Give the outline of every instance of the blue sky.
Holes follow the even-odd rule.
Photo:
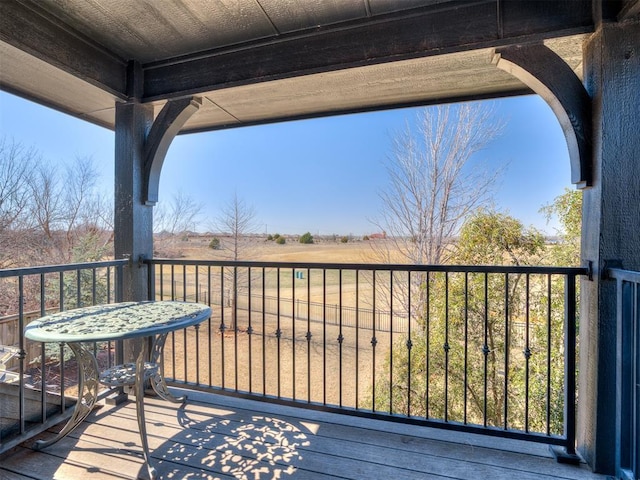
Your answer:
[[[372,113],[341,116],[178,136],[170,148],[163,166],[160,187],[160,202],[168,202],[178,191],[187,194],[203,205],[202,228],[206,228],[235,194],[255,209],[258,230],[273,233],[353,234],[362,235],[377,230],[370,220],[377,216],[380,208],[379,193],[386,185],[385,158],[389,155],[393,136],[415,117],[415,109],[399,109]],[[481,153],[492,165],[508,165],[494,192],[495,207],[550,234],[555,233],[555,224],[548,224],[538,210],[571,186],[567,147],[559,124],[548,106],[537,95],[492,101],[497,115],[506,121],[505,133]],[[114,132],[0,91],[0,135],[36,149],[45,158],[53,162],[61,162],[79,156],[91,156],[99,167],[103,188],[111,195],[113,191]]]

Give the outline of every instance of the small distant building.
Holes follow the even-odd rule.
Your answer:
[[[375,239],[385,239],[386,237],[386,232],[377,232],[379,233],[375,233],[368,235],[368,238],[372,240]]]

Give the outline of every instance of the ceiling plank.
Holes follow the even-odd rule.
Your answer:
[[[126,99],[126,63],[79,33],[72,30],[56,19],[35,6],[28,7],[15,0],[1,0],[0,5],[0,40],[17,48],[64,71],[84,80],[122,99]]]
[[[283,35],[273,39],[171,60],[144,65],[144,102],[172,98],[232,87],[342,69],[459,51],[541,41],[549,36],[589,32],[593,30],[591,4],[588,0],[574,1],[540,2],[533,0],[479,1],[443,3],[436,8],[411,9],[411,14],[393,14],[290,35]]]

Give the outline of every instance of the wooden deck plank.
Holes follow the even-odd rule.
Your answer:
[[[23,475],[9,471],[3,470],[0,469],[0,480],[33,480],[33,477],[27,477]]]
[[[474,480],[479,478],[540,480],[544,479],[571,480],[602,480],[607,477],[594,474],[586,467],[573,467],[556,463],[542,446],[513,445],[507,450],[499,448],[505,441],[475,439],[465,442],[469,435],[366,419],[207,394],[188,392],[191,398],[184,408],[153,398],[145,399],[148,436],[152,459],[160,478],[189,478],[226,480],[236,478],[293,478],[297,480],[338,478],[347,479],[442,479]],[[134,479],[140,474],[145,476],[134,402],[95,410],[79,428],[66,438],[40,453],[21,446],[0,462],[0,480],[12,480],[64,478],[68,480],[113,478]],[[436,438],[441,432],[444,440]],[[462,438],[463,444],[453,441]]]
[[[321,428],[315,433],[313,447],[317,449],[321,445],[325,445],[323,452],[340,457],[349,452],[352,458],[362,458],[363,452],[371,453],[373,462],[382,455],[386,455],[400,466],[406,465],[404,456],[409,463],[427,452],[431,458],[425,460],[446,464],[450,461],[454,464],[463,458],[465,464],[486,465],[506,470],[510,477],[516,474],[521,476],[529,472],[536,472],[541,475],[554,476],[576,480],[602,477],[591,473],[586,466],[579,467],[557,463],[546,450],[544,458],[516,452],[503,451],[499,449],[469,445],[403,434],[397,434],[370,428],[347,426],[336,423],[323,422]],[[195,423],[194,428],[198,428],[197,422],[210,418],[211,411],[207,411],[206,405],[191,402],[186,408]],[[234,411],[231,421],[239,422],[250,421],[256,412],[240,408],[233,410],[226,408],[218,408],[219,415],[228,415]],[[301,419],[280,414],[277,418],[294,423],[300,423]],[[319,443],[320,438],[325,438],[329,441]],[[293,409],[297,411],[287,413],[304,413],[297,409]],[[149,418],[155,418],[152,410]]]

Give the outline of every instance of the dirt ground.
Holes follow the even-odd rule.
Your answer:
[[[388,332],[376,332],[375,353],[372,345],[373,331],[366,329],[309,323],[303,320],[281,319],[280,324],[274,315],[259,315],[252,319],[250,334],[248,318],[238,318],[238,330],[230,329],[221,334],[219,317],[214,317],[197,328],[189,328],[186,334],[179,332],[168,338],[165,348],[165,375],[176,380],[286,398],[358,408],[370,408],[372,387],[375,375],[380,375],[392,338]]]

